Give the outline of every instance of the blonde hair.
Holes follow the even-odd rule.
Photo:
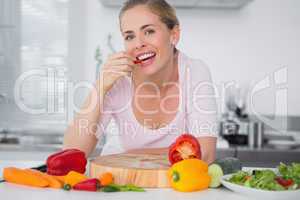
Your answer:
[[[124,13],[128,10],[136,6],[140,5],[144,5],[148,6],[151,11],[158,16],[159,16],[161,21],[171,30],[177,25],[179,25],[179,21],[176,15],[175,9],[168,3],[164,0],[127,0],[123,5],[123,6],[120,11],[119,17],[119,21],[121,21],[121,18]]]

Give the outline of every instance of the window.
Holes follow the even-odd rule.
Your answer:
[[[36,127],[48,128],[50,123],[51,128],[58,128],[60,123],[65,127],[66,117],[66,91],[68,76],[67,66],[68,50],[69,8],[69,0],[0,0],[0,113],[0,127],[11,128]],[[44,112],[37,114],[32,114],[23,109],[20,104],[34,111],[44,109]],[[15,93],[17,87],[18,92]],[[14,95],[17,94],[18,98]]]
[[[21,43],[20,51],[21,57],[20,64],[21,68],[20,76],[21,84],[18,86],[20,90],[20,96],[21,104],[24,104],[28,108],[32,108],[33,110],[45,110],[41,114],[45,116],[45,120],[49,120],[50,115],[56,117],[52,119],[60,120],[56,116],[65,114],[65,89],[67,81],[67,76],[68,38],[68,8],[69,4],[68,0],[45,0],[41,1],[37,0],[21,0]]]

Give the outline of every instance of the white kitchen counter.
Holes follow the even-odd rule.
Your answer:
[[[146,192],[123,192],[109,193],[99,192],[69,191],[54,189],[47,188],[43,189],[30,187],[8,183],[0,183],[0,200],[29,200],[53,200],[57,199],[62,200],[90,200],[109,199],[116,200],[120,199],[137,200],[164,200],[168,199],[173,200],[177,200],[182,199],[187,200],[191,199],[198,200],[204,199],[209,200],[223,200],[227,199],[234,200],[249,200],[250,198],[234,193],[224,188],[210,189],[203,191],[189,193],[185,193],[177,192],[171,189],[146,189]],[[36,166],[42,164],[44,161],[24,161],[0,160],[0,167],[1,173],[0,177],[2,177],[2,171],[3,167],[10,166],[14,166],[23,168]]]
[[[185,193],[177,192],[171,189],[146,189],[146,192],[119,192],[113,193],[95,192],[73,191],[68,191],[53,189],[45,188],[47,189],[42,189],[23,186],[7,183],[0,183],[0,192],[1,200],[25,200],[29,199],[32,200],[53,200],[57,199],[62,200],[92,200],[107,199],[116,200],[120,199],[125,200],[168,200],[166,199],[175,200],[199,200],[203,199],[210,200],[224,200],[228,199],[233,200],[250,200],[247,197],[236,194],[230,191],[223,188],[219,189],[210,189],[203,191],[199,192]]]

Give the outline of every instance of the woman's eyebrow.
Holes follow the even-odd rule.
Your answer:
[[[140,30],[144,30],[146,28],[150,26],[154,26],[154,24],[148,24],[141,26]],[[131,34],[135,32],[131,30],[130,30],[123,32],[123,34]]]
[[[147,24],[145,25],[144,25],[139,29],[142,30],[150,26],[154,26],[154,24]]]

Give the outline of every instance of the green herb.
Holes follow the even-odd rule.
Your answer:
[[[136,185],[129,184],[127,185],[121,186],[121,191],[126,191],[141,192],[145,192],[145,190],[143,188],[135,186]]]
[[[106,192],[117,192],[121,191],[120,188],[113,185],[106,185],[108,186],[104,186],[101,190],[101,191]]]
[[[126,192],[130,191],[135,192],[144,192],[145,190],[143,188],[135,186],[135,185],[130,184],[124,185],[111,184],[109,185],[108,185],[102,188],[102,191],[105,192],[120,192],[118,191]]]

